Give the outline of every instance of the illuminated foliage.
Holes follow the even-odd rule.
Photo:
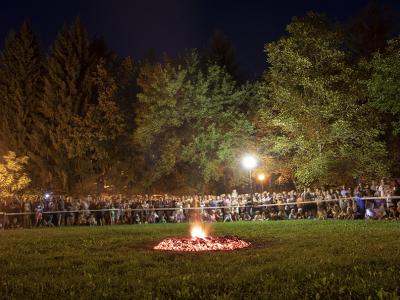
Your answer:
[[[25,22],[18,32],[11,32],[0,55],[0,150],[13,150],[17,156],[30,157],[26,169],[34,187],[59,189],[73,193],[87,193],[97,186],[100,193],[105,183],[119,190],[133,189],[139,191],[210,191],[229,192],[243,180],[239,159],[244,152],[255,151],[264,163],[261,168],[283,183],[291,179],[301,185],[350,183],[356,178],[366,178],[386,175],[390,166],[394,176],[400,163],[398,148],[400,127],[400,73],[399,38],[391,40],[385,48],[392,21],[385,11],[372,3],[347,25],[333,24],[322,15],[312,13],[294,19],[287,27],[288,35],[266,46],[268,67],[262,80],[241,85],[244,79],[235,58],[234,47],[221,32],[216,32],[201,56],[195,50],[175,60],[167,58],[159,63],[156,57],[134,63],[130,57],[121,58],[106,49],[104,41],[90,39],[78,17],[73,25],[62,29],[48,53],[43,56],[36,36]]]
[[[372,75],[368,83],[368,90],[371,97],[371,102],[375,108],[389,116],[392,122],[393,129],[396,134],[400,134],[400,56],[400,38],[390,40],[385,52],[381,53],[376,53],[375,55],[369,64]]]
[[[302,18],[294,18],[287,28],[289,35],[266,46],[268,61],[270,68],[266,75],[262,92],[265,98],[263,106],[260,111],[260,121],[258,126],[263,136],[262,140],[265,153],[276,159],[275,171],[282,173],[290,172],[297,183],[307,185],[315,183],[324,184],[337,184],[350,181],[359,176],[371,177],[385,175],[387,170],[385,159],[385,145],[378,140],[380,129],[369,106],[360,104],[361,93],[357,81],[358,73],[347,64],[347,57],[341,46],[341,37],[326,18],[313,12]]]
[[[191,53],[180,63],[174,64],[170,62],[145,66],[139,78],[139,84],[143,91],[138,95],[139,103],[136,120],[137,128],[134,138],[143,155],[143,168],[148,171],[143,177],[148,179],[147,186],[163,179],[164,176],[173,177],[178,181],[180,176],[184,178],[184,183],[198,188],[219,180],[223,174],[224,169],[232,167],[243,144],[247,144],[252,134],[252,127],[244,112],[239,109],[243,102],[248,101],[251,96],[248,86],[238,87],[230,75],[221,67],[213,64],[206,66],[203,71],[196,53]]]
[[[4,163],[0,163],[0,197],[3,198],[11,197],[22,191],[27,188],[31,180],[25,171],[26,166],[28,162],[28,156],[17,157],[16,153],[11,151],[3,156]]]

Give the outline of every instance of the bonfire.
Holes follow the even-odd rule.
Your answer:
[[[194,224],[191,228],[191,237],[172,238],[168,238],[162,241],[154,247],[155,250],[172,251],[183,251],[187,252],[204,251],[230,251],[249,247],[251,244],[235,236],[213,237],[207,234],[203,227],[199,224]]]

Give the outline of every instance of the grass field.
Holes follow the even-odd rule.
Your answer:
[[[194,253],[173,253],[152,251],[150,247],[166,237],[188,235],[188,224],[163,224],[101,227],[47,228],[40,229],[5,231],[0,232],[0,299],[66,299],[97,299],[101,298],[114,299],[128,298],[132,299],[167,298],[218,299],[258,298],[265,299],[298,299],[302,298],[325,299],[353,298],[362,299],[399,299],[400,291],[400,222],[358,221],[305,221],[296,221],[221,223],[213,225],[214,235],[237,235],[255,244],[251,249],[232,252]]]

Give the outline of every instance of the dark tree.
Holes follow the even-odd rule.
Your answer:
[[[37,144],[43,142],[37,127],[39,114],[38,107],[43,95],[43,73],[42,56],[38,40],[27,22],[22,24],[19,32],[11,32],[6,40],[5,47],[1,54],[0,63],[0,138],[6,149],[14,151],[20,155],[28,155],[30,159],[29,170],[36,184],[40,184],[40,179],[45,172],[43,167],[45,163]]]
[[[386,46],[387,41],[393,29],[393,16],[390,11],[381,7],[377,1],[371,0],[368,5],[356,14],[345,28],[346,42],[347,46],[356,58],[360,58],[364,57],[369,58],[375,52],[379,50],[383,50]]]
[[[221,31],[216,31],[210,39],[208,47],[206,51],[206,56],[207,60],[214,64],[216,64],[220,66],[226,68],[227,72],[236,80],[242,80],[241,75],[238,64],[236,58],[236,52],[232,44],[225,34]]]
[[[380,115],[381,119],[381,123],[385,125],[386,129],[386,133],[384,137],[386,143],[393,163],[392,173],[398,177],[400,174],[399,170],[400,164],[400,76],[400,38],[388,41],[388,45],[383,53],[376,53],[371,60],[366,63],[368,67],[367,72],[371,74],[370,78],[366,81],[368,93],[369,102],[375,110],[376,114]]]
[[[45,154],[53,167],[50,173],[54,175],[55,184],[66,190],[71,190],[80,180],[84,173],[87,166],[87,160],[80,160],[78,156],[80,150],[72,137],[73,126],[76,121],[84,117],[90,105],[96,102],[95,88],[91,75],[95,70],[99,60],[92,48],[85,29],[78,18],[70,28],[65,27],[59,34],[53,46],[47,59],[47,73],[45,78],[44,93],[40,108],[44,117],[41,122],[42,132],[47,142],[43,145],[46,150]]]

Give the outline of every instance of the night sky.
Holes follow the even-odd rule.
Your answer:
[[[140,59],[153,48],[159,54],[165,52],[173,56],[189,48],[202,48],[206,46],[210,37],[215,30],[222,30],[229,38],[236,48],[238,60],[242,69],[249,75],[260,74],[266,66],[263,48],[265,43],[275,40],[285,33],[285,28],[292,16],[301,15],[310,10],[325,12],[330,17],[337,20],[345,20],[367,4],[368,0],[301,0],[253,1],[171,0],[159,1],[151,0],[139,1],[117,0],[91,0],[45,1],[41,0],[31,1],[1,1],[0,18],[0,37],[2,46],[9,29],[17,29],[24,20],[29,19],[35,31],[40,36],[43,47],[47,49],[62,26],[71,23],[77,15],[81,17],[91,36],[101,36],[105,38],[109,47],[122,56],[130,55],[135,59]],[[390,7],[396,11],[400,11],[400,0],[381,0],[381,5]]]

